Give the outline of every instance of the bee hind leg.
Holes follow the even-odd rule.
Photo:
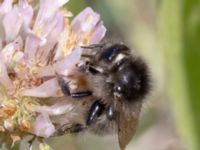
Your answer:
[[[105,109],[105,105],[99,102],[99,100],[98,100],[94,102],[90,108],[90,109],[87,116],[86,125],[91,125],[94,121],[96,119],[102,114]]]

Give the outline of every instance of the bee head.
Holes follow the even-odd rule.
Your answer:
[[[115,81],[113,89],[114,89],[114,94],[118,95],[119,96],[124,97],[124,99],[130,101],[134,101],[142,99],[146,96],[149,91],[150,86],[150,82],[148,70],[146,64],[140,59],[132,60],[134,59],[128,59],[124,61],[124,62],[119,68],[117,72],[117,76],[115,77]]]

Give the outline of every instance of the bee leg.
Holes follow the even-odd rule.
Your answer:
[[[71,93],[70,97],[71,96],[73,98],[81,98],[89,96],[93,95],[92,94],[92,92],[90,91],[83,91],[79,92]]]
[[[52,135],[55,136],[61,136],[67,134],[74,134],[82,132],[87,128],[85,127],[81,124],[77,123],[72,125],[66,124],[65,124],[58,128],[54,134]]]
[[[102,68],[92,66],[88,66],[88,70],[91,74],[95,75],[96,74],[104,74],[104,72]]]
[[[71,93],[70,90],[69,83],[71,82],[66,82],[62,77],[58,76],[58,82],[64,95],[67,96],[69,96],[73,98],[81,98],[89,96],[93,95],[92,94],[92,92],[90,91],[83,91]]]
[[[105,73],[103,69],[99,67],[92,66],[92,65],[86,62],[87,63],[79,64],[78,65],[78,66],[81,72],[88,72],[94,75],[99,74],[104,74]]]
[[[61,76],[57,76],[58,84],[59,84],[64,95],[68,96],[72,96],[71,95],[69,87],[69,82],[66,82]]]
[[[29,150],[31,150],[33,146],[34,140],[35,142],[36,136],[34,134],[33,136],[28,142],[29,146]]]
[[[110,120],[114,120],[116,116],[116,114],[113,106],[109,106],[107,110],[106,111],[107,118]]]
[[[86,58],[93,59],[91,58],[95,56],[91,54],[83,54],[81,56]]]
[[[72,128],[71,126],[70,133],[78,133],[82,132],[87,128],[82,125],[77,123],[78,124],[75,124]]]
[[[86,121],[86,125],[91,125],[95,119],[99,117],[103,112],[105,109],[105,105],[99,102],[99,100],[98,100],[94,102],[91,107],[88,113],[87,120]]]

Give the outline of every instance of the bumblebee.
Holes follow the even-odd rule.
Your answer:
[[[79,71],[85,76],[88,86],[88,90],[75,92],[71,92],[70,84],[66,82],[60,77],[58,81],[63,92],[65,96],[70,96],[75,99],[79,99],[81,101],[82,98],[93,97],[92,103],[88,109],[86,113],[85,120],[85,124],[81,125],[75,125],[69,130],[72,132],[79,132],[83,130],[87,130],[91,131],[96,134],[100,135],[111,134],[118,134],[119,144],[121,150],[124,150],[126,146],[132,138],[136,130],[140,113],[144,98],[147,96],[151,88],[151,80],[149,70],[145,61],[141,58],[137,56],[125,45],[121,43],[103,43],[105,44],[92,45],[85,47],[83,47],[82,62],[77,65]]]

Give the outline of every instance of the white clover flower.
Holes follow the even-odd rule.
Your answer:
[[[65,114],[68,115],[72,112],[73,106],[66,101],[59,100],[63,95],[56,79],[56,73],[64,75],[68,75],[72,71],[74,66],[80,60],[82,50],[80,46],[93,44],[97,44],[104,37],[106,30],[100,20],[100,16],[91,9],[92,8],[87,7],[70,22],[69,17],[72,16],[71,12],[61,7],[69,1],[67,0],[40,0],[39,8],[35,10],[27,0],[20,0],[14,3],[10,0],[5,0],[0,3],[0,132],[7,134],[7,132],[14,141],[17,136],[21,138],[28,133],[31,133],[41,137],[48,138],[55,132],[55,127],[50,118],[50,116]],[[52,98],[53,97],[57,97],[59,99],[48,105],[44,103],[44,99]]]

